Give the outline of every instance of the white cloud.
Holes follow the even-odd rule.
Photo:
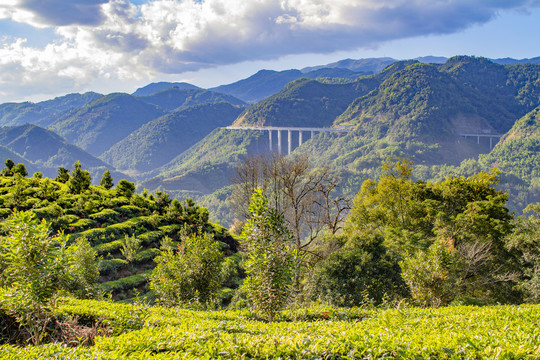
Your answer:
[[[0,6],[0,18],[21,22],[37,27],[54,27],[59,39],[43,48],[33,48],[26,45],[23,39],[15,39],[0,45],[0,73],[12,72],[0,79],[0,84],[15,91],[26,86],[38,87],[41,80],[44,86],[80,87],[92,83],[96,78],[125,80],[150,77],[159,73],[175,74],[220,65],[252,60],[274,59],[284,55],[307,53],[329,53],[334,51],[376,47],[386,41],[423,35],[452,33],[491,19],[501,10],[525,10],[539,5],[539,0],[516,0],[509,2],[497,0],[222,0],[154,0],[138,7],[124,0],[4,0]]]

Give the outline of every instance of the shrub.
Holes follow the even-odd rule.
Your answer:
[[[94,220],[100,223],[111,224],[117,222],[120,214],[117,212],[111,209],[105,209],[97,213],[91,214],[89,217]]]
[[[284,224],[284,218],[273,209],[268,207],[268,199],[258,187],[254,192],[249,209],[250,217],[244,229],[243,235],[244,237],[243,244],[247,253],[246,268],[247,277],[244,282],[244,290],[255,309],[265,315],[269,321],[273,320],[275,315],[285,304],[288,297],[293,278],[294,252],[290,245],[292,236]]]
[[[320,300],[338,306],[358,306],[367,300],[379,304],[387,298],[396,298],[400,299],[408,295],[406,285],[401,277],[401,271],[397,259],[389,255],[386,248],[383,244],[384,238],[379,235],[372,234],[361,238],[355,237],[349,240],[344,247],[333,253],[326,259],[317,264],[307,287],[308,293],[313,300]]]
[[[164,305],[171,306],[181,304],[188,304],[193,302],[203,304],[207,304],[213,300],[222,282],[220,271],[223,258],[217,244],[211,235],[204,233],[202,234],[195,234],[182,239],[182,245],[176,253],[171,249],[164,250],[155,260],[157,264],[150,278],[150,286],[156,293]]]

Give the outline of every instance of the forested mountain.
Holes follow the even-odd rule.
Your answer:
[[[71,109],[79,108],[97,99],[103,95],[92,92],[88,92],[83,94],[70,94],[53,99],[35,103],[28,102],[20,103],[6,103],[0,105],[0,126],[10,126],[21,125],[25,123],[30,123],[37,124],[41,126],[47,126],[55,120],[62,113]]]
[[[428,57],[405,61],[386,58],[350,60],[298,70],[276,71],[262,70],[252,76],[234,83],[207,90],[184,83],[155,83],[139,89],[132,95],[116,93],[103,96],[93,93],[73,94],[40,103],[0,104],[1,119],[7,124],[30,120],[34,123],[50,124],[49,129],[64,137],[66,141],[54,140],[39,157],[31,158],[32,148],[17,147],[14,151],[31,164],[52,168],[59,164],[72,163],[74,153],[81,150],[65,150],[69,142],[103,159],[94,166],[122,169],[138,178],[142,186],[153,190],[159,187],[181,197],[206,195],[228,185],[236,163],[247,154],[266,152],[269,148],[268,132],[215,129],[226,125],[320,127],[345,126],[350,130],[347,134],[305,135],[303,145],[294,152],[309,154],[313,163],[330,167],[341,175],[351,191],[357,190],[363,179],[377,174],[381,161],[392,155],[412,158],[419,167],[419,178],[433,178],[450,171],[469,174],[471,168],[487,168],[489,164],[505,164],[503,168],[525,182],[521,188],[533,189],[537,176],[526,169],[534,169],[534,156],[520,157],[515,143],[508,134],[489,156],[491,150],[489,137],[463,137],[464,134],[494,135],[491,145],[495,144],[498,138],[525,121],[515,122],[540,105],[540,65],[535,65],[535,59],[521,60],[506,59],[490,60],[483,58],[456,56],[441,64],[444,58]],[[15,143],[29,143],[33,131],[23,131]],[[528,135],[523,141],[529,152],[534,153],[534,135]],[[298,135],[293,134],[293,149],[299,145]],[[247,107],[244,102],[261,100]],[[284,136],[282,149],[288,149]]]
[[[145,86],[137,89],[132,95],[137,96],[149,96],[161,91],[171,88],[180,89],[201,89],[194,85],[188,83],[182,82],[158,82],[156,83],[152,83]]]
[[[128,94],[114,93],[103,97],[92,102],[75,111],[66,114],[53,123],[49,128],[65,138],[69,141],[96,156],[100,155],[112,146],[146,123],[164,114],[165,111],[154,105],[146,103]]]
[[[361,71],[357,71],[341,68],[320,68],[313,71],[303,72],[299,70],[288,70],[282,71],[262,70],[247,78],[231,84],[220,86],[210,89],[214,91],[232,95],[247,102],[254,103],[274,94],[282,90],[287,83],[302,78],[308,78],[312,79],[319,78],[331,78],[354,79],[360,76],[365,75],[370,72]]]
[[[514,122],[540,103],[540,65],[502,66],[481,58],[455,57],[442,64],[426,64],[415,61],[396,62],[377,74],[362,77],[350,83],[337,84],[305,79],[292,82],[282,91],[250,107],[235,120],[235,125],[296,126],[325,126],[348,125],[352,131],[345,135],[334,134],[318,135],[303,144],[294,152],[308,154],[314,163],[334,169],[348,182],[352,192],[357,191],[363,179],[377,174],[382,161],[389,156],[401,156],[413,159],[415,163],[428,168],[451,164],[458,166],[465,159],[474,158],[491,151],[489,138],[465,138],[462,134],[502,135],[510,129]],[[235,162],[246,154],[268,150],[267,132],[222,130],[214,132],[191,149],[160,169],[161,174],[143,184],[151,189],[160,186],[168,191],[177,192],[188,190],[193,194],[211,192],[229,184]],[[235,151],[231,151],[231,143],[235,146]],[[434,169],[427,176],[434,176]]]
[[[0,145],[14,153],[6,153],[3,160],[9,158],[17,163],[20,162],[25,164],[30,174],[35,171],[40,171],[46,176],[55,177],[59,166],[71,169],[76,161],[79,161],[91,174],[93,178],[99,180],[99,176],[108,168],[117,176],[127,177],[125,175],[115,172],[113,167],[88,153],[80,148],[70,143],[55,133],[35,125],[28,124],[14,127],[0,127]]]
[[[480,163],[487,167],[494,166],[507,175],[513,175],[529,183],[540,187],[540,107],[537,107],[516,122],[510,130],[490,153],[480,157]]]
[[[160,91],[148,96],[140,96],[138,99],[150,104],[156,105],[167,111],[176,110],[190,106],[210,103],[223,102],[227,102],[233,105],[245,105],[245,102],[232,96],[203,89],[179,89],[175,87],[173,87]]]
[[[221,103],[210,103],[188,107],[168,114],[147,123],[113,146],[101,156],[102,159],[120,169],[141,172],[149,171],[166,164],[178,155],[203,138],[217,127],[229,126],[242,110],[242,108],[221,101]]]

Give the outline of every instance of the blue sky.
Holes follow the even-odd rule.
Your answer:
[[[237,81],[261,69],[281,70],[329,63],[346,58],[389,57],[404,59],[430,55],[440,56],[471,55],[499,58],[503,57],[528,58],[540,56],[540,0],[243,0],[1,0],[0,5],[0,103],[10,101],[38,101],[73,92],[94,91],[104,93],[119,91],[132,92],[138,87],[156,81],[186,81],[202,87],[209,87]]]

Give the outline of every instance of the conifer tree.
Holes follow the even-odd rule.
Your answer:
[[[112,188],[114,185],[113,181],[113,177],[111,175],[109,170],[107,169],[103,174],[101,179],[100,181],[100,185],[106,189],[108,190]]]

